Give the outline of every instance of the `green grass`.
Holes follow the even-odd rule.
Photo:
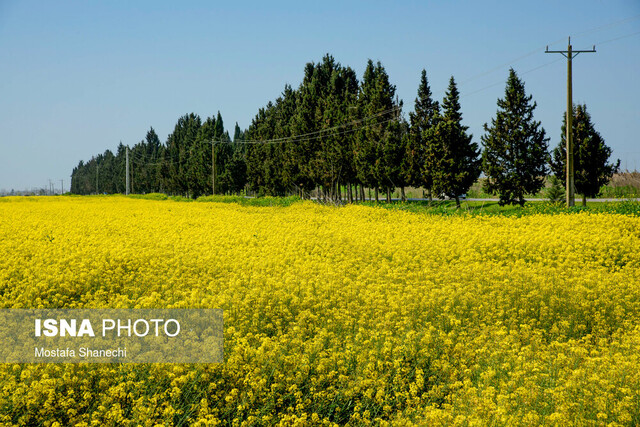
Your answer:
[[[588,202],[586,207],[581,206],[581,201],[577,200],[578,206],[567,208],[562,203],[558,204],[540,201],[528,201],[524,207],[510,205],[500,206],[498,201],[461,201],[461,209],[456,209],[455,201],[451,200],[418,201],[403,202],[397,201],[388,204],[382,199],[378,203],[371,201],[358,202],[359,205],[388,209],[405,211],[417,213],[441,215],[459,215],[463,214],[482,215],[520,216],[536,214],[557,214],[585,212],[627,214],[640,216],[640,202],[629,201],[613,202]],[[210,196],[202,196],[195,200],[179,196],[169,196],[157,193],[142,195],[129,195],[130,198],[153,200],[169,200],[179,202],[195,202],[235,203],[245,206],[269,207],[274,206],[286,207],[304,200],[296,196],[282,197],[268,197],[247,198],[243,196],[226,196],[222,195]]]
[[[562,203],[556,204],[541,201],[527,202],[523,207],[510,205],[502,206],[496,201],[487,202],[469,201],[462,201],[460,209],[456,209],[455,201],[443,201],[421,202],[404,202],[384,203],[366,202],[360,203],[369,206],[375,206],[388,209],[400,210],[417,213],[444,215],[464,215],[468,214],[479,215],[521,216],[539,214],[567,214],[585,212],[622,214],[640,216],[640,202],[629,201],[615,202],[588,202],[586,207],[578,206],[567,208]]]
[[[217,195],[215,196],[204,196],[200,197],[195,201],[202,202],[233,203],[235,203],[247,206],[258,206],[262,207],[269,206],[289,206],[292,204],[302,201],[302,199],[296,196],[280,197],[273,197],[269,196],[252,198],[247,198],[243,196],[229,196]]]
[[[204,202],[227,203],[235,203],[248,206],[287,206],[303,200],[296,196],[280,197],[269,197],[247,198],[243,196],[228,196],[224,195],[206,196],[202,196],[196,199],[180,196],[170,196],[160,193],[150,193],[145,195],[137,194],[132,194],[127,197],[138,199],[153,200],[169,200],[177,202]]]
[[[637,188],[630,185],[620,186],[615,186],[607,185],[602,187],[600,191],[599,196],[603,198],[618,198],[622,199],[627,198],[640,198],[640,189]]]
[[[165,194],[161,193],[150,193],[148,194],[131,194],[127,197],[138,199],[157,200],[167,200],[168,198],[169,197]]]

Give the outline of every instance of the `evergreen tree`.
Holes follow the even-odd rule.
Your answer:
[[[106,162],[103,163],[101,156],[98,156],[97,160],[99,167],[99,184],[98,189],[100,194],[105,192],[109,194],[117,193],[126,194],[126,152],[127,148],[120,140],[112,164],[107,167]]]
[[[320,136],[319,152],[316,157],[318,171],[319,183],[325,190],[329,198],[334,201],[341,202],[341,185],[352,182],[354,178],[353,164],[350,160],[352,156],[352,135],[335,130],[351,120],[350,108],[355,102],[357,95],[358,85],[355,73],[352,69],[343,67],[338,63],[332,62],[331,73],[324,89],[324,95],[322,100],[319,104],[319,108],[322,112],[322,123],[320,128],[327,131]]]
[[[614,163],[608,163],[613,150],[606,145],[600,134],[595,129],[585,105],[578,105],[573,107],[572,137],[574,148],[574,179],[575,191],[583,196],[583,206],[586,206],[586,197],[596,197],[602,186],[607,184],[614,173],[618,171],[620,164],[620,160]],[[563,118],[561,141],[558,146],[553,150],[550,161],[551,170],[566,189],[566,113]]]
[[[235,194],[238,194],[244,191],[247,180],[247,152],[248,144],[243,143],[246,131],[241,130],[237,122],[236,121],[232,146],[233,150],[233,154],[228,168],[230,177],[230,191]]]
[[[188,186],[190,196],[196,198],[203,195],[211,194],[212,190],[212,145],[215,139],[215,132],[217,125],[217,120],[212,117],[207,118],[199,129],[194,143],[190,148],[187,163]]]
[[[314,134],[319,128],[320,120],[316,118],[317,103],[319,98],[318,89],[319,83],[315,64],[311,62],[305,65],[304,78],[295,96],[295,111],[291,121],[289,136]],[[318,185],[313,166],[317,151],[317,138],[313,136],[288,144],[287,148],[288,152],[287,173],[293,185],[305,192],[311,192]]]
[[[491,194],[499,193],[500,205],[509,204],[525,205],[525,195],[537,193],[542,187],[547,170],[546,165],[548,142],[541,124],[533,119],[533,112],[536,106],[531,95],[526,96],[524,85],[514,70],[510,69],[504,99],[497,100],[498,111],[490,126],[484,124],[485,135],[481,138],[484,146],[483,159],[483,167],[486,175],[485,190]]]
[[[560,180],[554,175],[551,175],[549,179],[550,181],[550,185],[546,192],[546,196],[551,203],[560,203],[563,199],[565,195],[565,191],[561,184]]]
[[[161,176],[160,172],[161,170],[160,162],[162,157],[162,152],[164,147],[152,126],[147,133],[145,138],[147,150],[145,154],[144,179],[146,180],[145,186],[147,192],[158,192],[162,191]]]
[[[425,150],[426,142],[423,138],[423,134],[434,125],[440,112],[440,107],[438,101],[432,101],[432,93],[428,83],[426,71],[423,68],[418,90],[414,111],[409,113],[410,124],[410,128],[407,140],[407,154],[405,158],[404,171],[407,181],[411,186],[418,187],[422,187],[429,191],[429,197],[431,198],[432,177],[429,170],[425,169]]]
[[[356,171],[353,156],[353,151],[355,134],[350,126],[344,128],[345,132],[340,132],[341,140],[338,149],[339,162],[341,166],[341,181],[347,184],[347,197],[349,202],[353,202],[353,198],[352,185],[357,183]],[[353,122],[357,106],[356,105],[359,87],[359,83],[355,71],[350,67],[346,67],[341,70],[341,74],[343,82],[342,87],[342,92],[339,103],[339,108],[342,113],[341,121],[343,125]]]
[[[386,188],[388,201],[391,192],[401,180],[400,176],[404,149],[401,128],[398,124],[401,105],[399,101],[395,100],[395,85],[390,84],[388,75],[380,62],[374,63],[369,59],[360,87],[357,105],[359,115],[367,119],[357,137],[354,151],[357,176],[359,181],[366,186],[375,190],[376,200],[378,200],[378,189]]]
[[[259,195],[281,195],[285,194],[284,180],[282,176],[283,169],[282,144],[265,143],[251,144],[247,154],[247,179],[252,189]],[[283,101],[280,97],[275,105],[270,101],[265,108],[261,108],[247,131],[248,139],[258,141],[265,141],[275,139],[278,130],[277,119],[278,106]]]
[[[239,126],[237,122],[235,124],[233,141],[236,142],[238,142],[244,140],[244,133]]]
[[[402,172],[402,166],[406,150],[402,133],[405,128],[402,124],[401,117],[402,102],[396,97],[396,87],[390,83],[389,76],[379,61],[376,66],[377,81],[376,88],[376,99],[373,104],[378,105],[380,110],[385,111],[383,115],[379,116],[381,136],[380,143],[380,158],[378,164],[379,187],[385,189],[387,202],[391,203],[391,194],[397,186],[403,188],[407,185]],[[382,113],[377,111],[378,115]]]
[[[190,195],[190,188],[189,171],[192,166],[189,162],[189,158],[193,151],[193,147],[196,142],[201,125],[201,120],[198,115],[191,113],[180,118],[174,128],[174,131],[169,135],[164,152],[163,160],[163,176],[168,193],[183,195]]]
[[[425,142],[425,169],[431,177],[433,190],[437,193],[455,198],[457,207],[460,207],[459,196],[467,191],[480,175],[481,169],[480,154],[478,144],[472,142],[472,136],[467,134],[468,127],[461,124],[462,116],[459,100],[459,92],[452,76],[443,103],[443,116],[435,120],[435,124],[426,129],[423,133],[422,138]]]
[[[379,142],[381,138],[380,132],[375,125],[376,119],[367,121],[358,133],[355,140],[354,147],[354,159],[358,181],[363,186],[376,189],[376,198],[380,179],[379,179],[377,166],[380,156]],[[358,118],[362,118],[371,116],[380,111],[380,107],[375,105],[375,96],[377,76],[377,70],[372,60],[369,60],[361,81],[357,103],[357,110]]]
[[[218,111],[215,122],[213,139],[215,143],[216,180],[216,193],[227,194],[230,192],[230,184],[231,178],[229,174],[228,166],[231,161],[233,153],[233,146],[230,144],[231,140],[224,128],[224,123],[220,112]],[[208,163],[211,163],[210,158]]]
[[[279,171],[272,171],[273,176],[279,176],[282,183],[282,188],[297,188],[296,183],[300,178],[300,165],[299,160],[296,155],[296,142],[283,142],[269,148],[272,155],[277,157],[276,161],[281,164]],[[276,101],[274,116],[274,127],[272,138],[286,138],[292,135],[292,122],[296,113],[297,97],[295,92],[290,85],[286,84],[281,95]]]

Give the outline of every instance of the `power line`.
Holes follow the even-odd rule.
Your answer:
[[[535,49],[519,57],[509,61],[483,72],[469,78],[459,83],[463,85],[469,82],[478,78],[492,73],[495,71],[503,69],[505,66],[510,65],[523,59],[528,57],[539,53],[545,46],[540,47]],[[562,40],[563,38],[551,43],[550,46]]]
[[[291,137],[267,140],[258,140],[236,141],[213,141],[216,143],[224,143],[251,144],[281,144],[290,142],[293,143],[297,143],[309,141],[315,139],[320,136],[307,137],[305,138],[300,138],[297,136],[293,136]],[[353,129],[349,129],[338,132],[330,133],[326,135],[319,135],[322,136],[335,136],[342,135],[354,132],[375,125],[379,125],[398,120],[394,117],[389,119],[383,120],[370,125],[367,125]],[[336,128],[329,128],[325,130],[328,131]]]
[[[500,81],[484,87],[475,91],[459,96],[462,98],[478,93],[490,88],[494,87],[498,85],[504,84],[504,81]],[[523,72],[519,73],[521,75],[525,75],[532,72],[548,66],[557,62],[561,60],[561,58],[559,58],[539,66],[533,68]]]
[[[328,132],[350,126],[356,125],[386,114],[393,113],[402,108],[399,105],[390,109],[362,118],[328,128],[322,129],[315,131],[290,137],[284,137],[267,140],[271,143],[280,142],[291,142],[292,139],[299,140],[297,139],[310,137],[304,140],[309,140]],[[226,141],[220,140],[211,140],[216,143],[241,143],[246,144],[259,143],[263,143],[266,141],[256,140]]]
[[[461,85],[480,76],[488,74],[504,66],[509,65],[519,60],[530,56],[534,53],[539,53],[539,49],[528,53],[510,62],[505,63],[488,71],[468,79],[461,83]],[[583,35],[624,23],[640,18],[640,15],[620,21],[590,30],[588,30],[578,34]],[[640,31],[639,31],[596,43],[598,45],[600,45],[616,41],[633,36],[640,35]],[[465,94],[461,94],[461,98],[481,92],[485,90],[504,83],[503,80],[489,85],[475,91]],[[561,60],[561,58],[554,60],[518,74],[524,75],[538,70]],[[558,40],[550,43],[547,47],[552,45],[558,42]]]
[[[608,43],[619,40],[630,37],[640,34],[640,31],[638,31],[636,32],[618,37],[611,39],[599,42],[596,44],[600,45]]]
[[[463,85],[469,82],[502,69],[507,66],[515,63],[521,60],[534,55],[538,53],[545,48],[545,46],[541,46],[521,56],[517,57],[499,65],[470,77],[460,82],[459,85]],[[612,28],[635,20],[640,19],[640,14],[600,26],[585,30],[581,32],[574,34],[574,38]],[[602,44],[639,34],[640,32],[634,33],[598,43],[596,44]],[[563,37],[549,43],[546,47],[551,46],[564,40],[565,38]],[[494,85],[486,87],[488,88]]]
[[[597,27],[580,32],[574,34],[574,38],[580,36],[597,32],[607,29],[612,28],[625,23],[640,19],[640,14],[638,14],[627,18]],[[555,44],[555,42],[551,44]]]

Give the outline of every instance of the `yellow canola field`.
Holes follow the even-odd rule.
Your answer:
[[[224,308],[225,363],[208,365],[172,365],[0,364],[0,424],[9,425],[386,425],[640,425],[640,217],[589,213],[512,217],[459,215],[451,216],[423,215],[361,206],[327,207],[307,202],[285,207],[245,207],[234,204],[157,201],[112,197],[5,198],[0,201],[0,303],[2,308]]]

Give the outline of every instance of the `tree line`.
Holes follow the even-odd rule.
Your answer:
[[[296,90],[288,84],[276,100],[259,109],[248,128],[242,131],[236,122],[233,138],[225,131],[221,114],[204,120],[192,113],[180,118],[163,145],[152,127],[144,139],[129,150],[131,191],[135,193],[161,192],[193,198],[212,193],[221,194],[292,195],[307,197],[314,191],[324,200],[352,202],[365,199],[365,189],[373,190],[376,201],[384,191],[388,202],[394,190],[399,189],[403,200],[405,187],[423,187],[431,197],[459,199],[484,172],[485,190],[500,197],[500,204],[524,204],[525,195],[539,192],[550,170],[564,181],[564,130],[559,146],[549,154],[545,129],[533,118],[536,104],[513,69],[509,71],[504,97],[498,100],[498,110],[481,137],[482,150],[462,123],[460,95],[453,75],[442,102],[434,100],[427,78],[426,70],[422,70],[414,107],[407,122],[402,113],[403,104],[382,63],[369,60],[360,82],[352,68],[343,66],[328,54],[320,62],[306,64],[302,82]],[[573,136],[576,191],[586,197],[594,197],[620,165],[607,163],[612,152],[591,122],[585,105],[574,107]],[[81,161],[73,170],[71,192],[78,194],[125,192],[126,148],[121,142],[114,153],[108,150],[85,163]]]

